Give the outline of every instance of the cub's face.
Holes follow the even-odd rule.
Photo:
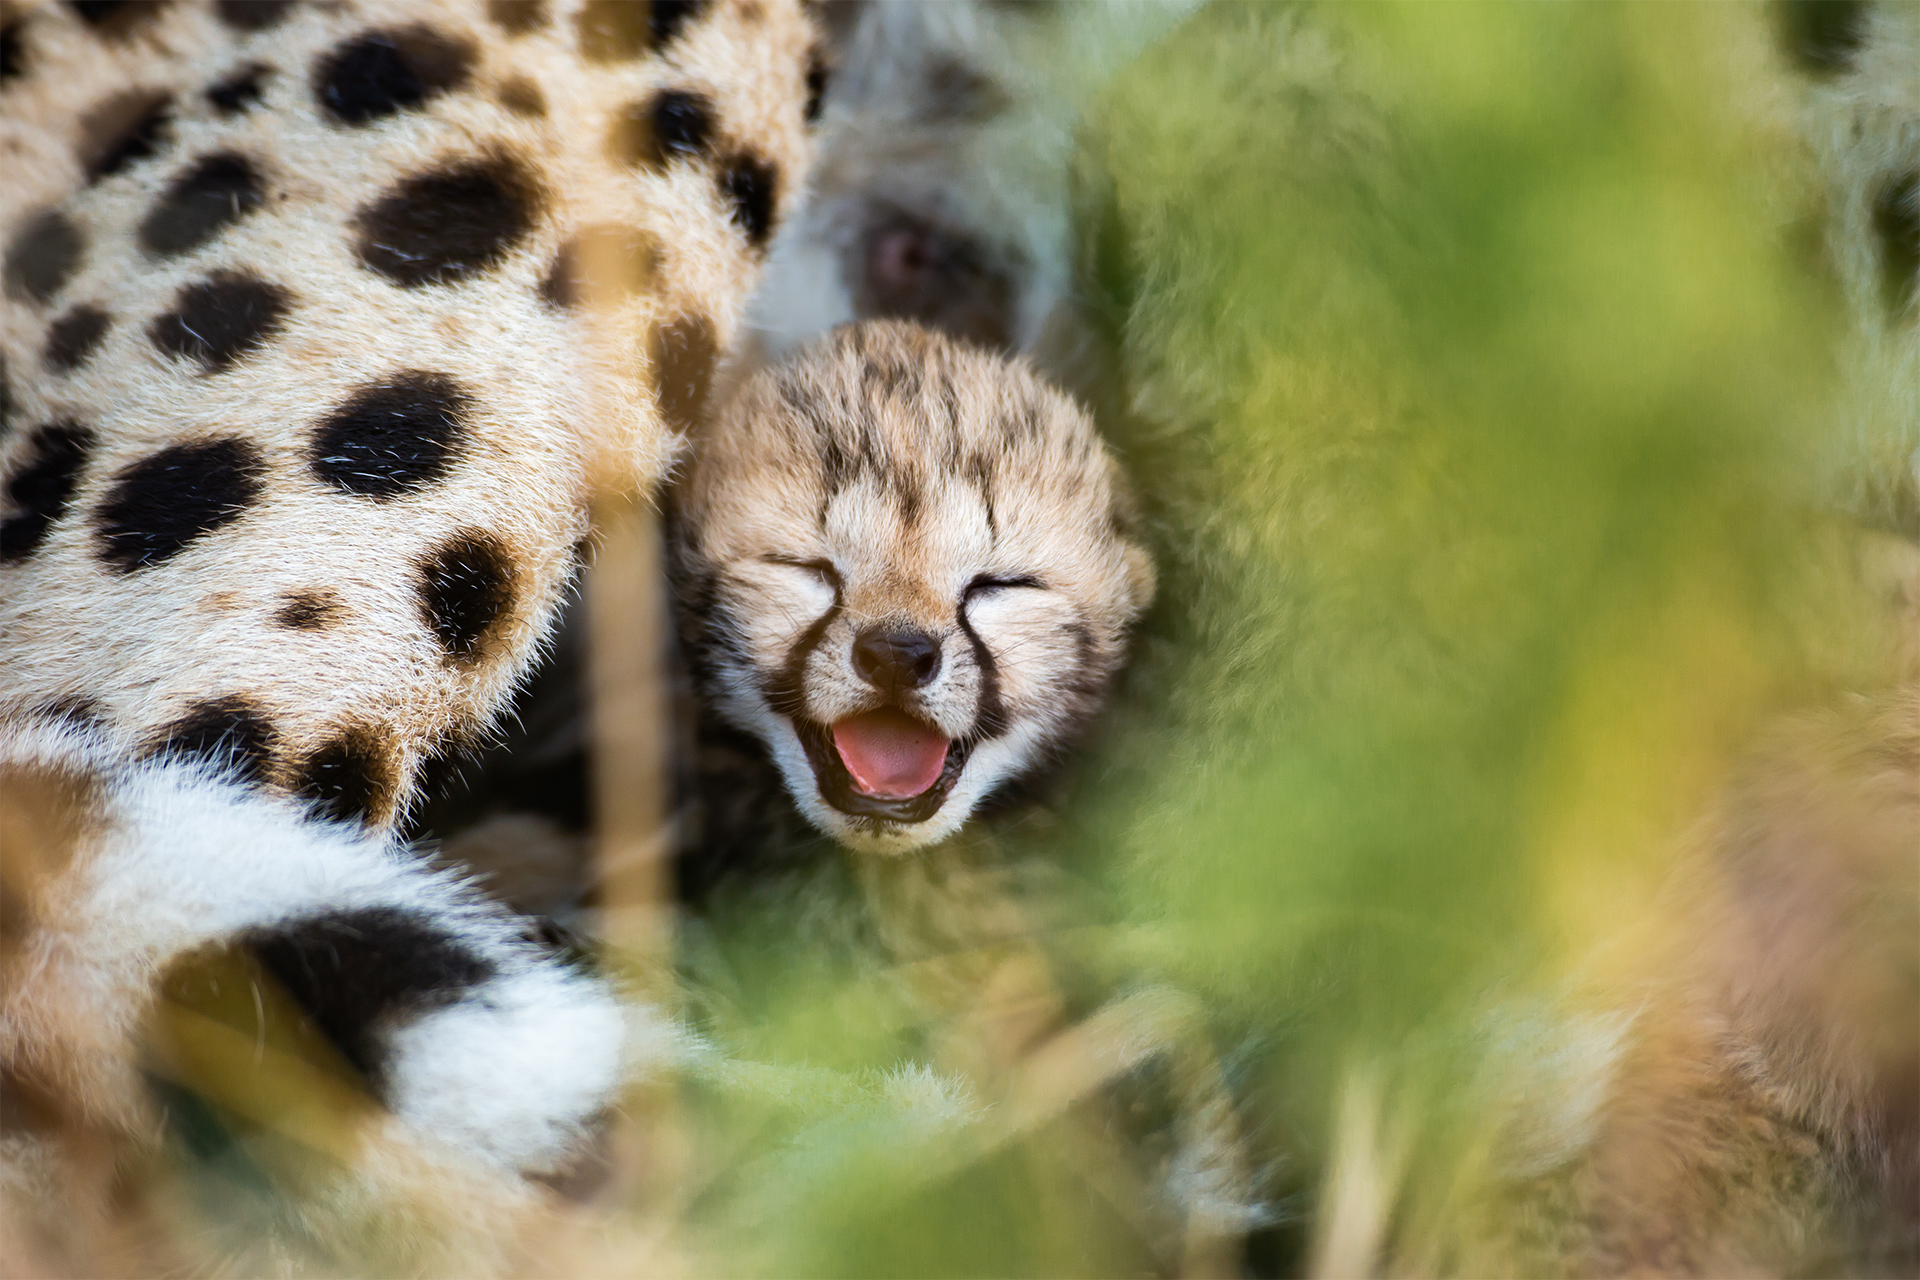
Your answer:
[[[1055,752],[1096,709],[1123,653],[1126,630],[1153,593],[1151,564],[1125,533],[1126,500],[1114,464],[1083,412],[1020,364],[959,345],[906,323],[880,322],[852,327],[751,380],[697,445],[695,459],[675,498],[674,557],[684,636],[708,696],[727,719],[765,742],[798,806],[820,830],[857,849],[899,852],[939,840],[957,829],[983,797]]]

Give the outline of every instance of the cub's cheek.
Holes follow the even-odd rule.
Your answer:
[[[1020,591],[1004,593],[1011,599],[993,601],[971,610],[968,618],[993,661],[1002,702],[1011,711],[1057,699],[1062,682],[1070,680],[1081,663],[1083,646],[1078,636],[1086,633],[1078,626],[1072,606],[1053,593]]]
[[[834,602],[833,592],[805,571],[777,565],[761,565],[733,572],[733,595],[727,607],[755,667],[766,674],[784,670],[797,646],[804,643],[810,630],[831,612]]]
[[[746,630],[747,650],[756,669],[769,676],[786,671],[792,654],[805,639],[806,631],[765,624]]]

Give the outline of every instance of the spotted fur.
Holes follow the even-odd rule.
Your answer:
[[[8,384],[0,558],[0,714],[18,715],[84,696],[117,750],[132,756],[204,748],[211,709],[243,704],[248,774],[286,793],[320,793],[380,829],[410,803],[417,766],[444,741],[485,727],[550,625],[595,484],[650,485],[703,400],[711,364],[730,340],[775,222],[796,200],[807,160],[802,115],[810,29],[794,7],[751,3],[661,7],[541,3],[523,8],[403,3],[368,9],[293,5],[238,17],[217,5],[133,5],[96,24],[87,6],[10,7],[0,140],[9,176],[0,206],[6,304],[0,342]]]
[[[8,871],[37,869],[9,923],[0,1070],[87,1131],[140,1151],[183,1116],[248,1112],[247,1090],[298,1089],[314,1062],[366,1107],[343,1122],[339,1163],[291,1203],[318,1238],[407,1209],[414,1187],[455,1185],[471,1192],[473,1248],[449,1269],[499,1267],[490,1205],[509,1223],[539,1200],[521,1176],[561,1170],[634,1061],[607,985],[522,937],[526,926],[424,866],[390,834],[417,794],[420,765],[450,739],[485,731],[551,628],[597,493],[647,490],[703,408],[712,365],[733,338],[769,240],[804,186],[809,19],[784,0],[313,3],[5,3],[0,16],[0,561],[0,759],[8,771]],[[175,1069],[142,1075],[176,1009],[292,1053],[210,1075],[193,1070],[198,1033],[177,1037]],[[0,1152],[0,1215],[65,1202],[48,1133]],[[406,1255],[353,1264],[357,1270],[428,1265]]]

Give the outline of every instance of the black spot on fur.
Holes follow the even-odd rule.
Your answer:
[[[296,793],[313,802],[315,811],[328,819],[368,824],[384,816],[394,795],[393,768],[376,735],[357,729],[346,730],[309,755],[297,768],[292,786]]]
[[[1854,57],[1865,37],[1865,12],[1868,6],[1861,0],[1782,0],[1778,5],[1782,43],[1788,55],[1803,72],[1816,77],[1830,77],[1852,69]]]
[[[172,97],[164,92],[136,90],[116,95],[90,111],[82,121],[79,154],[89,184],[115,174],[135,162],[152,157],[169,138],[172,112]]]
[[[540,296],[548,305],[561,309],[577,306],[581,300],[577,246],[569,243],[559,250],[539,287]]]
[[[500,156],[408,178],[358,216],[358,253],[363,264],[403,287],[451,283],[494,266],[532,230],[541,199],[532,178],[518,163]]]
[[[263,64],[254,63],[242,68],[207,89],[204,96],[217,113],[224,117],[230,117],[247,111],[262,102],[265,81],[271,76],[271,70]]]
[[[251,164],[239,155],[224,152],[203,157],[194,167],[176,179],[143,221],[138,235],[144,251],[155,257],[171,257],[198,247],[264,203],[261,183]]]
[[[684,316],[654,330],[649,351],[660,410],[669,426],[686,431],[697,425],[706,405],[718,349],[713,325],[705,316]]]
[[[722,190],[730,202],[732,220],[746,232],[749,242],[757,249],[764,249],[772,230],[774,207],[778,190],[778,173],[772,166],[754,156],[739,156],[730,162],[719,178]]]
[[[0,85],[24,75],[26,67],[26,54],[24,37],[25,21],[16,19],[0,25]]]
[[[464,432],[472,399],[458,383],[443,374],[404,370],[383,384],[362,388],[324,420],[316,430],[307,454],[317,476],[345,492],[385,500],[423,487],[444,477]]]
[[[1892,181],[1877,194],[1872,211],[1872,226],[1879,249],[1883,300],[1891,316],[1900,317],[1911,309],[1920,286],[1920,170]]]
[[[40,708],[38,714],[49,720],[60,722],[78,729],[91,729],[104,725],[106,717],[105,708],[95,700],[77,695],[65,695],[51,700]]]
[[[706,8],[706,0],[653,0],[647,7],[650,33],[656,47],[664,46],[676,38],[687,23],[697,19]]]
[[[615,124],[609,139],[609,153],[616,159],[632,166],[656,167],[670,159],[699,157],[707,151],[714,131],[713,104],[701,94],[683,90],[666,90],[657,95],[649,104],[632,106]]]
[[[661,246],[653,236],[637,228],[616,224],[601,224],[584,229],[579,236],[561,248],[540,288],[543,299],[555,307],[576,307],[587,301],[604,308],[649,289],[661,270]]]
[[[824,99],[830,80],[830,69],[823,52],[817,47],[810,52],[805,78],[806,94],[803,119],[810,125],[818,121],[823,108]]]
[[[112,318],[99,307],[84,304],[73,308],[50,326],[43,356],[45,367],[54,372],[68,372],[78,368],[90,358],[110,328]]]
[[[183,551],[191,542],[238,520],[261,493],[264,460],[254,443],[233,437],[168,447],[124,469],[97,511],[100,558],[123,573],[159,564]]]
[[[69,6],[87,25],[97,27],[113,20],[116,16],[126,11],[134,0],[68,0]]]
[[[496,966],[420,915],[395,907],[376,907],[336,912],[249,935],[247,945],[260,964],[305,1012],[346,1061],[377,1087],[384,1081],[378,1034],[384,1024],[404,1014],[417,1014],[455,1002],[462,993],[494,976]]]
[[[321,60],[315,72],[314,91],[323,109],[335,120],[348,125],[363,125],[402,111],[418,108],[434,96],[460,87],[468,76],[475,52],[469,43],[449,38],[422,24],[399,29],[368,32],[343,43]]]
[[[152,20],[165,8],[166,0],[68,0],[69,5],[82,20],[99,35],[116,40],[124,39]]]
[[[248,352],[258,348],[277,332],[291,303],[291,294],[280,286],[239,273],[221,272],[205,281],[183,288],[176,296],[173,310],[153,320],[147,328],[149,339],[162,351],[175,357],[199,361],[209,373],[229,368]]]
[[[82,233],[64,213],[52,209],[30,219],[14,237],[5,259],[4,276],[7,293],[14,298],[45,303],[61,290],[78,269],[86,248]]]
[[[283,606],[273,614],[273,622],[280,627],[296,630],[321,630],[333,623],[340,610],[339,596],[333,590],[324,588],[292,592],[287,595]]]
[[[471,662],[479,657],[485,636],[514,605],[516,594],[512,564],[499,542],[483,531],[464,530],[420,561],[418,586],[422,615],[448,655],[456,661]]]
[[[681,90],[667,90],[657,96],[650,113],[652,139],[659,156],[672,155],[698,156],[708,148],[714,127],[712,105],[703,95]]]
[[[545,0],[488,0],[487,11],[490,20],[511,34],[519,35],[535,29],[546,21]]]
[[[706,7],[705,0],[619,0],[588,0],[576,21],[581,52],[590,61],[603,63],[632,60],[675,39],[687,22],[696,19]]]
[[[68,508],[95,438],[92,430],[67,419],[38,427],[29,437],[24,449],[25,464],[6,481],[5,496],[14,513],[0,523],[0,563],[17,562],[34,552]]]
[[[248,32],[264,30],[280,23],[291,10],[293,0],[218,0],[215,11],[225,24],[237,30]]]
[[[501,105],[518,115],[533,119],[545,118],[547,112],[547,104],[543,94],[535,83],[523,77],[515,77],[500,83],[496,96]]]
[[[231,696],[195,703],[186,714],[163,728],[152,738],[146,753],[149,757],[206,761],[221,766],[241,781],[251,783],[265,782],[272,769],[272,751],[276,738],[274,730],[255,705],[241,697]]]

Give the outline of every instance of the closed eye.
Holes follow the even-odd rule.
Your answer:
[[[832,588],[837,598],[843,587],[842,579],[832,562],[823,558],[806,559],[772,554],[761,557],[764,563],[805,570],[814,573],[825,584]]]
[[[1025,589],[1046,590],[1044,582],[1034,575],[1011,575],[1007,576],[980,574],[970,581],[963,593],[963,603],[977,594],[995,590],[1012,589]]]

